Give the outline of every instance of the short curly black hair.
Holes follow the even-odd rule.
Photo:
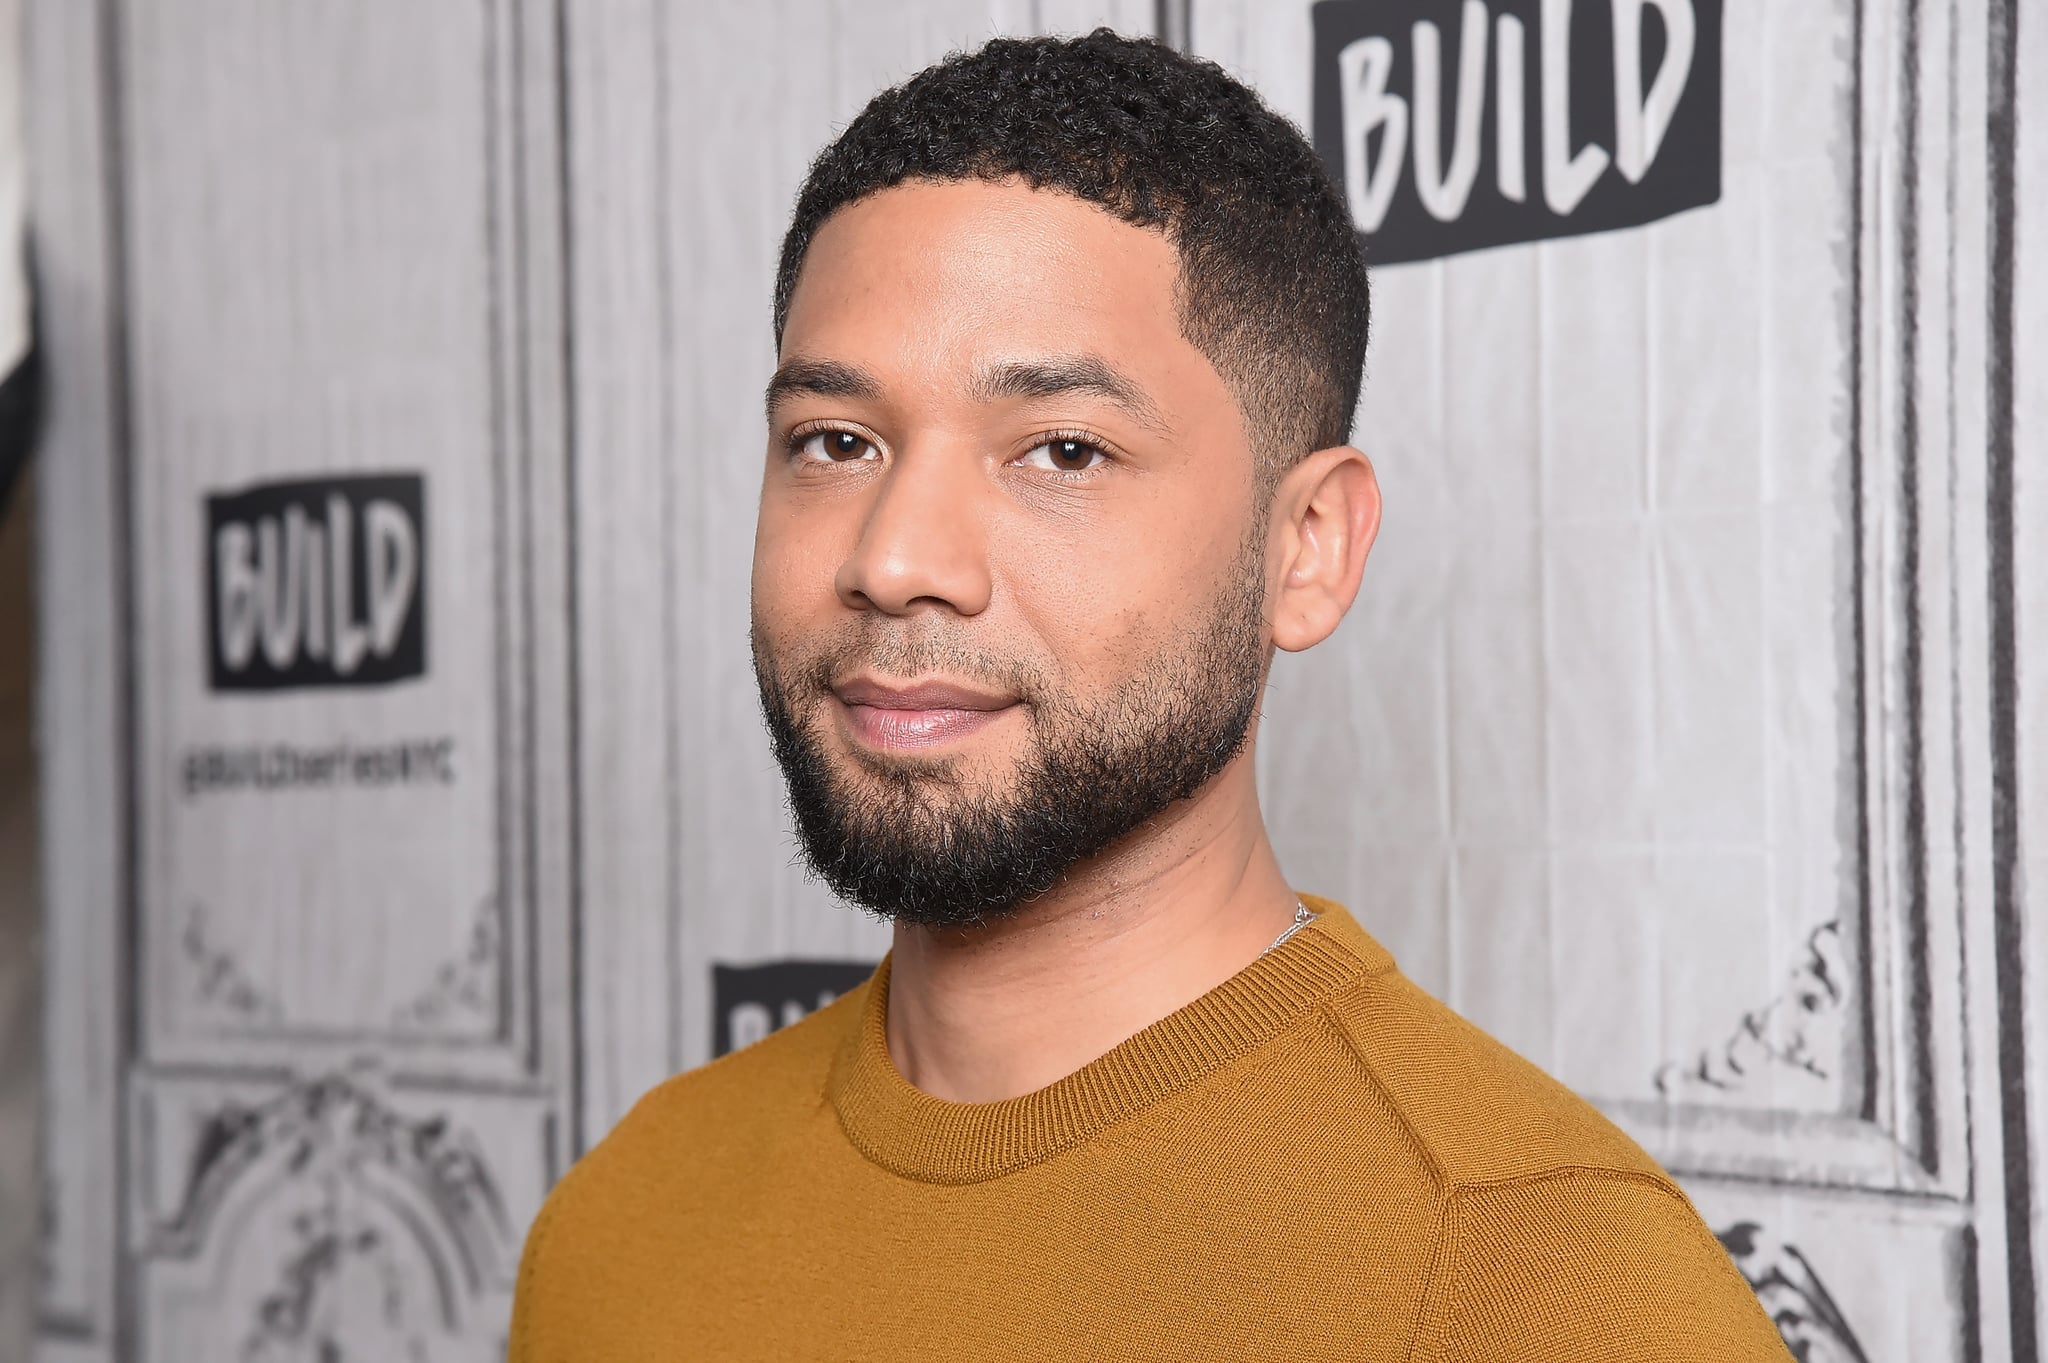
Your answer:
[[[1183,334],[1203,352],[1232,391],[1243,413],[1266,485],[1304,454],[1348,440],[1363,374],[1369,319],[1369,281],[1344,198],[1299,130],[1216,64],[1103,28],[1079,38],[993,39],[974,52],[955,54],[875,97],[812,163],[782,247],[774,300],[774,333],[779,347],[799,269],[819,227],[838,209],[905,181],[1022,180],[1034,188],[1069,193],[1139,226],[1165,230],[1180,260],[1177,308]]]

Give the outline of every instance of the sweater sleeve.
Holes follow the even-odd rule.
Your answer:
[[[1451,1198],[1414,1357],[1421,1363],[1576,1363],[1595,1358],[1620,1363],[1787,1363],[1787,1349],[1741,1274],[1680,1192],[1642,1176],[1578,1170],[1460,1191]]]

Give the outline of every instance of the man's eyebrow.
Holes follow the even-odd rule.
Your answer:
[[[764,402],[770,419],[778,405],[791,396],[801,394],[829,397],[844,397],[875,401],[882,397],[882,386],[874,376],[859,367],[839,361],[792,359],[778,368],[767,386]]]
[[[971,390],[978,401],[991,402],[1017,398],[1048,397],[1069,393],[1086,393],[1105,398],[1157,433],[1163,433],[1166,425],[1158,408],[1139,385],[1098,356],[1085,354],[1032,360],[1005,361],[987,367],[976,375]]]

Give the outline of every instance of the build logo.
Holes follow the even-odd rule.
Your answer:
[[[305,687],[380,685],[424,674],[426,583],[423,477],[417,474],[384,474],[269,483],[207,498],[209,681],[214,690],[265,690]]]
[[[1719,200],[1721,188],[1721,0],[1324,0],[1314,6],[1313,141],[1329,170],[1342,186],[1371,265],[1420,260],[1486,247],[1634,226]]]
[[[866,980],[874,971],[874,963],[820,960],[784,960],[749,966],[712,966],[714,1011],[713,1055],[718,1056],[743,1048],[827,1005]]]

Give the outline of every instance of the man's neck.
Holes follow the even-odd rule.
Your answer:
[[[1127,1038],[1196,999],[1250,963],[1293,921],[1297,902],[1279,869],[1258,809],[1249,750],[1195,797],[1146,827],[1120,848],[1070,873],[1056,890],[1016,914],[978,930],[935,930],[899,924],[895,930],[887,1018],[889,1052],[900,1071],[917,1089],[956,1102],[987,1102],[1020,1096],[1065,1078]]]

